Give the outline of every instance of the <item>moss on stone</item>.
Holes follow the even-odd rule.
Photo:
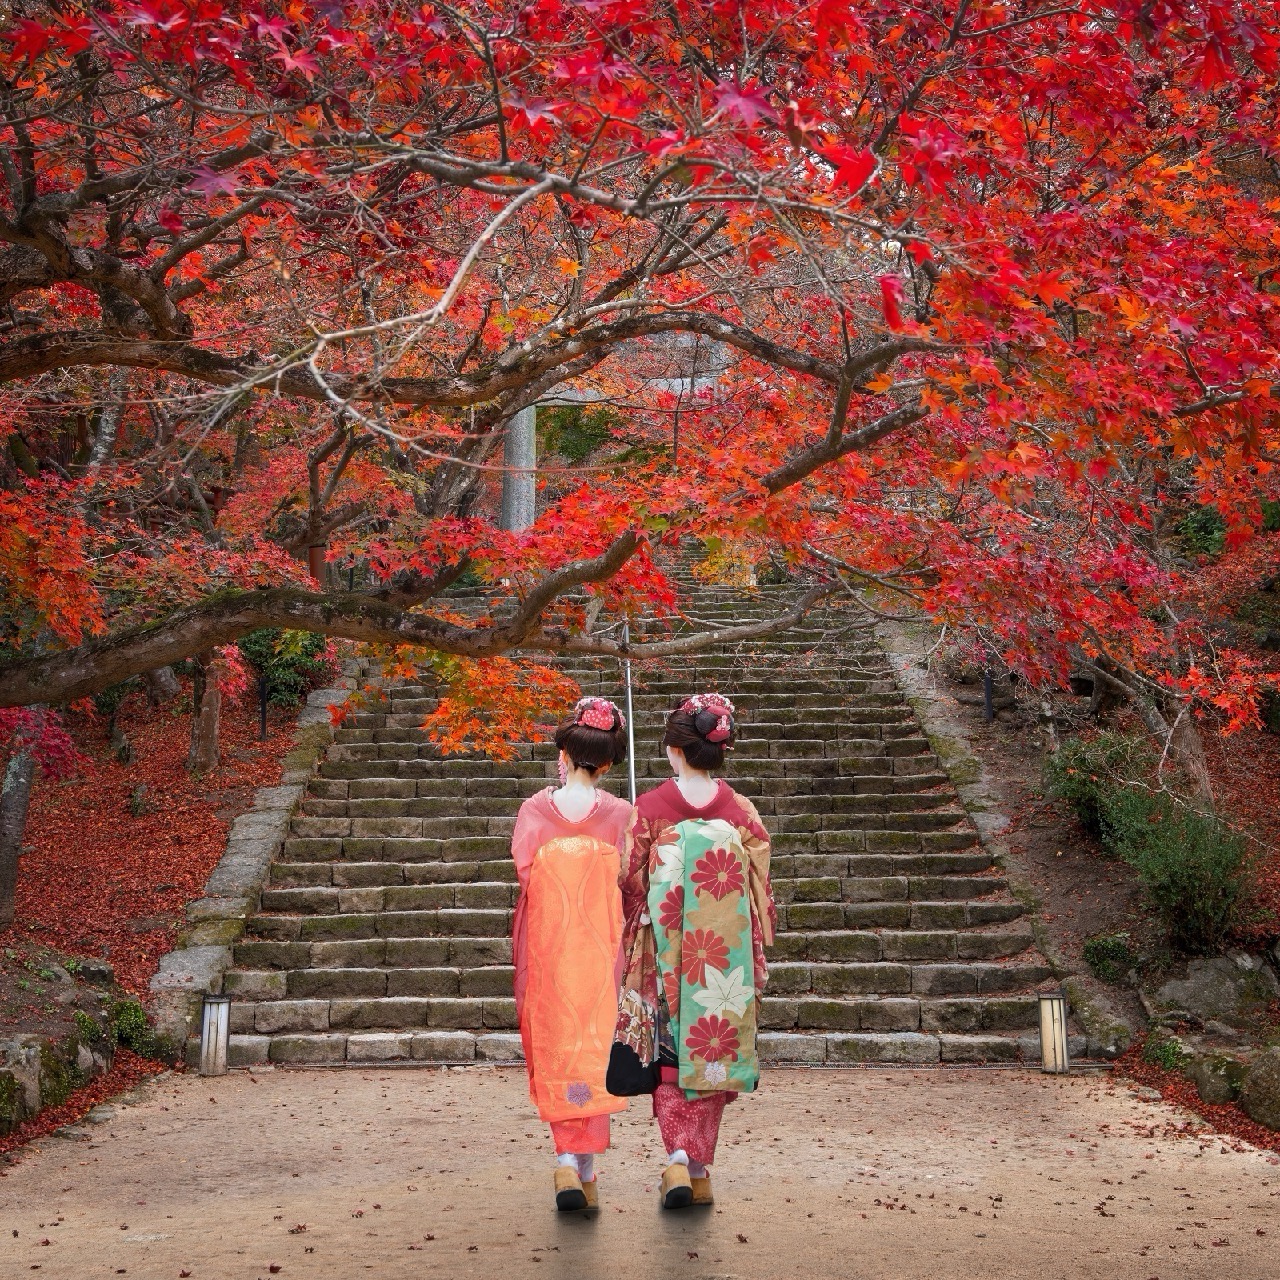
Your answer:
[[[8,1135],[24,1118],[23,1093],[14,1075],[7,1071],[0,1071],[0,1136]]]
[[[65,1102],[72,1092],[88,1082],[90,1076],[78,1066],[80,1043],[78,1036],[71,1035],[58,1042],[45,1041],[41,1055],[40,1080],[41,1107],[58,1106]]]
[[[332,741],[332,730],[328,724],[318,723],[301,727],[295,734],[294,744],[282,761],[282,770],[286,773],[293,771],[311,769]]]

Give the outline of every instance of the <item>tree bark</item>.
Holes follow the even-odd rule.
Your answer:
[[[1143,686],[1136,675],[1111,660],[1101,657],[1085,665],[1099,683],[1127,697],[1131,702],[1147,729],[1160,745],[1163,757],[1167,757],[1184,774],[1196,799],[1211,809],[1215,804],[1215,796],[1202,743],[1189,705],[1164,698],[1162,706],[1154,692]]]
[[[621,540],[606,553],[556,571],[546,593],[534,587],[515,616],[500,626],[472,627],[402,608],[409,593],[312,593],[293,588],[273,588],[223,595],[177,611],[148,626],[93,640],[69,650],[0,664],[0,707],[66,702],[98,692],[123,679],[230,642],[260,627],[278,627],[370,642],[417,646],[466,657],[487,657],[511,652],[565,654],[645,660],[695,653],[718,644],[753,639],[795,625],[819,599],[830,593],[830,584],[818,584],[773,618],[660,640],[623,643],[607,636],[584,636],[573,630],[542,627],[539,614],[557,596],[572,587],[611,576],[630,553],[631,546]],[[420,598],[435,594],[427,587]]]
[[[6,927],[13,922],[15,911],[15,896],[19,864],[36,762],[30,750],[23,749],[14,753],[8,762],[0,791],[0,928]]]
[[[220,764],[219,735],[222,695],[218,683],[220,665],[210,652],[197,657],[193,689],[194,711],[187,769],[195,773],[204,773]]]
[[[143,674],[148,704],[154,708],[178,696],[181,692],[181,686],[171,666],[166,665],[148,671]]]

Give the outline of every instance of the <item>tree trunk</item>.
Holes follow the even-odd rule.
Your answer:
[[[216,767],[220,763],[219,742],[219,727],[222,696],[218,684],[219,665],[210,652],[197,657],[193,687],[194,714],[187,767],[191,772],[202,773]]]
[[[1170,754],[1187,776],[1195,791],[1197,798],[1211,808],[1215,805],[1215,796],[1202,741],[1189,706],[1182,705],[1173,708],[1174,720],[1170,733]]]
[[[3,786],[0,790],[0,928],[7,927],[14,919],[17,876],[36,762],[30,750],[19,750],[10,759],[4,773]]]
[[[163,666],[144,673],[144,680],[149,706],[156,707],[178,696],[182,690],[180,684],[171,666]]]
[[[1147,729],[1159,744],[1162,752],[1185,776],[1196,799],[1211,809],[1215,804],[1215,798],[1202,743],[1189,705],[1162,696],[1163,705],[1159,705],[1150,689],[1142,685],[1134,673],[1103,656],[1085,665],[1098,682],[1128,697]]]

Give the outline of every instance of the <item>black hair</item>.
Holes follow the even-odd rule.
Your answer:
[[[662,741],[663,747],[674,747],[680,749],[689,765],[695,769],[710,771],[722,768],[726,752],[733,744],[736,733],[736,722],[731,717],[729,737],[723,741],[711,742],[706,735],[716,729],[720,716],[711,710],[685,711],[680,709],[683,697],[668,717]]]
[[[568,719],[557,730],[554,737],[555,746],[567,754],[574,767],[588,770],[594,773],[607,766],[620,763],[627,758],[627,735],[615,710],[613,727],[606,731],[579,723],[573,718]]]

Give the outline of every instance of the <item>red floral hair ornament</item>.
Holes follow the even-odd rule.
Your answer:
[[[733,718],[736,711],[731,701],[719,693],[695,694],[680,704],[679,711],[693,715],[697,728],[697,717],[702,713],[708,713],[716,717],[715,722],[711,729],[705,732],[698,728],[698,732],[708,741],[716,744],[727,743],[733,732]]]
[[[597,697],[584,697],[578,701],[575,707],[574,718],[576,724],[608,732],[618,729],[625,729],[625,717],[617,706],[611,701]]]

